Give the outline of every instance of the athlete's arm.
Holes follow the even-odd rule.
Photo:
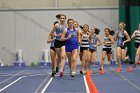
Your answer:
[[[132,40],[136,35],[136,33],[135,30],[131,37]]]
[[[52,29],[50,33],[50,35],[57,37],[59,35],[53,33],[57,30],[58,26],[58,24],[55,24]]]
[[[124,33],[124,34],[126,37],[128,39],[123,42],[126,43],[130,41],[130,37],[126,31]]]
[[[61,41],[65,41],[70,38],[71,38],[70,34],[68,37],[65,37],[67,32],[67,29],[65,29],[62,34],[61,39]]]
[[[81,37],[80,32],[81,34],[80,30],[77,29],[78,38],[78,42],[81,43]]]
[[[48,35],[47,43],[51,43],[52,42],[50,32]]]
[[[114,35],[114,40],[117,41],[118,37],[118,31],[115,37]]]
[[[103,44],[101,40],[97,34],[96,38],[99,43],[96,45],[99,46]]]
[[[83,38],[83,33],[81,32],[79,32],[79,42],[80,44]]]
[[[112,36],[110,35],[109,34],[109,39],[112,41],[106,42],[104,43],[106,44],[114,44],[114,40]]]
[[[91,34],[90,33],[89,40],[91,44],[93,43]]]

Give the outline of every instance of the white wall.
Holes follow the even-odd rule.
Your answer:
[[[59,13],[65,14],[67,17],[68,18],[72,18],[78,21],[82,25],[86,23],[90,25],[88,26],[94,26],[100,29],[101,31],[100,36],[102,37],[103,33],[104,35],[103,29],[106,27],[111,27],[114,29],[118,28],[117,27],[118,21],[118,9],[116,8],[112,9],[108,8],[104,9],[98,9],[92,8],[94,9],[87,9],[81,10],[83,9],[75,10],[68,9],[60,10],[46,10],[20,11],[0,11],[0,57],[2,61],[6,64],[10,64],[9,65],[13,63],[15,59],[15,51],[18,49],[22,49],[23,51],[24,60],[29,64],[34,61],[40,61],[41,53],[42,50],[47,48],[48,50],[49,48],[49,44],[46,43],[48,33],[52,27],[53,23],[56,19],[55,20],[55,15]],[[100,57],[99,60],[101,59],[101,53],[102,47],[99,47],[98,50],[98,57]]]
[[[120,0],[0,0],[0,9],[7,8],[5,7],[9,6],[15,9],[41,9],[56,8],[71,8],[76,6],[74,5],[78,6],[83,7],[93,7],[91,8],[96,7],[102,8],[106,7],[110,8],[114,7],[118,7],[119,1]]]

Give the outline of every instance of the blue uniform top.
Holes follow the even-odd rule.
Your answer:
[[[125,34],[124,36],[124,32],[118,31],[118,35],[117,33],[118,39],[117,44],[118,46],[122,46],[123,41],[127,40],[126,39]]]
[[[59,24],[59,26],[56,31],[56,34],[58,35],[64,31],[65,27]],[[61,41],[61,36],[56,37],[56,41],[57,40]]]
[[[78,37],[76,29],[75,30],[74,28],[72,32],[68,27],[67,30],[66,36],[67,38],[70,34],[71,36],[72,37],[67,40],[66,41],[66,45],[78,45]]]
[[[89,48],[95,50],[98,48],[95,46],[97,43],[96,34],[95,34],[92,36],[91,37],[93,43],[89,43]]]

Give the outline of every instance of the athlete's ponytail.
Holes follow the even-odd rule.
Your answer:
[[[95,29],[95,34],[99,35],[98,34],[100,33],[100,29],[96,28]]]
[[[79,25],[80,29],[84,30],[83,29],[83,26],[81,25]]]
[[[59,14],[55,16],[57,17],[55,18],[60,19],[61,14]]]
[[[114,30],[111,30],[110,33],[111,36],[114,36],[115,32]]]

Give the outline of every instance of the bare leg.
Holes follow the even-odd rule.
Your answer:
[[[119,47],[117,47],[117,52],[116,50],[117,56],[118,67],[121,69],[122,65],[121,64],[121,48]]]

